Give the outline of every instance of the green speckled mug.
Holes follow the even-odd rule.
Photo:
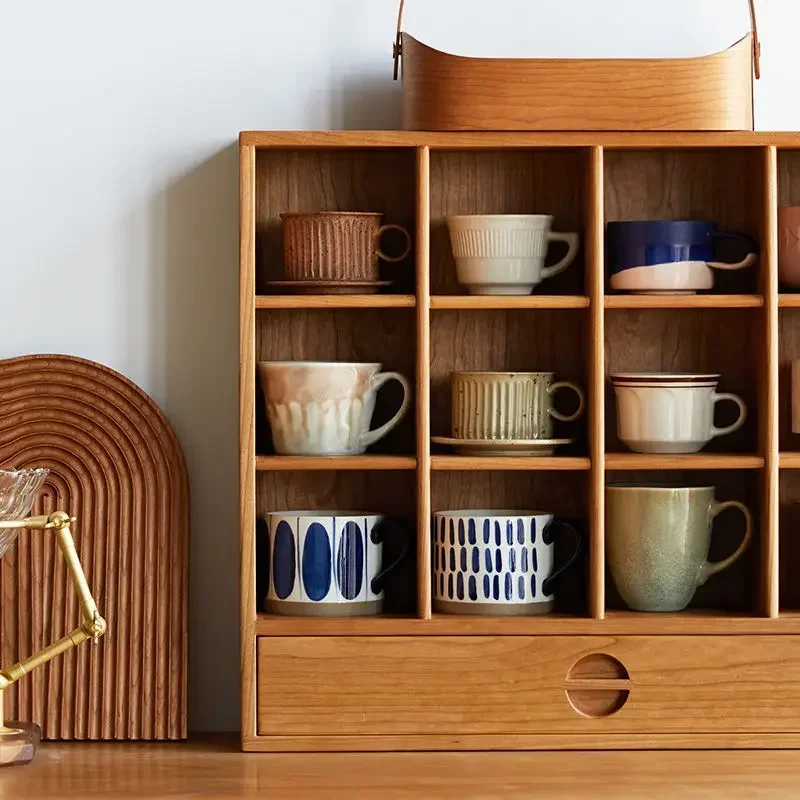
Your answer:
[[[714,500],[714,487],[674,487],[613,484],[606,488],[606,556],[613,579],[624,602],[633,610],[651,612],[670,612],[683,610],[690,602],[698,586],[703,585],[710,576],[727,568],[741,556],[749,545],[752,534],[752,517],[748,508],[738,501],[718,502]],[[719,562],[708,562],[712,525],[715,517],[729,508],[739,509],[745,517],[745,533],[740,545],[732,555]]]

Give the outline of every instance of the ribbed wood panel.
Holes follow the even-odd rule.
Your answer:
[[[99,607],[108,622],[108,632],[97,647],[86,645],[72,650],[29,675],[7,694],[6,717],[37,721],[49,739],[177,739],[186,737],[188,480],[180,446],[164,415],[144,392],[120,374],[95,363],[71,357],[47,355],[0,361],[0,466],[9,467],[46,466],[51,475],[32,513],[46,513],[61,508],[78,517],[74,532],[78,552]],[[64,635],[80,621],[79,609],[53,538],[47,532],[24,532],[0,564],[0,658],[6,666]]]

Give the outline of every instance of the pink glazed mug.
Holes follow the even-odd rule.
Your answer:
[[[791,287],[800,288],[800,206],[780,207],[778,211],[779,246],[779,276],[781,281]]]

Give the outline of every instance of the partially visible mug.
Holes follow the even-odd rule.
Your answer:
[[[737,394],[715,392],[720,375],[699,375],[660,373],[619,373],[610,375],[617,402],[618,437],[634,452],[668,454],[698,453],[712,438],[732,433],[742,427],[747,417],[747,406]],[[733,424],[723,428],[714,426],[714,412],[716,404],[724,401],[733,402],[739,407],[739,416]]]
[[[553,372],[503,372],[459,371],[451,373],[452,405],[452,437],[462,439],[499,440],[532,440],[553,438],[553,419],[571,423],[581,417],[585,407],[585,397],[582,389],[571,381],[555,381]],[[577,395],[579,405],[571,415],[562,413],[553,408],[554,396],[560,389],[569,389]]]
[[[779,207],[778,212],[779,246],[778,260],[779,276],[782,281],[789,286],[795,288],[800,287],[800,207]]]
[[[737,501],[717,502],[714,498],[714,487],[678,487],[613,484],[606,488],[606,557],[615,584],[624,602],[633,610],[653,612],[681,611],[689,604],[698,586],[702,585],[713,575],[732,565],[747,550],[752,534],[752,518],[749,509]],[[713,519],[729,508],[737,508],[745,516],[745,531],[741,543],[732,555],[719,562],[708,562]]]
[[[406,414],[411,400],[411,388],[407,378],[396,372],[381,372],[381,363],[312,362],[290,361],[286,362],[258,362],[258,367],[275,449],[278,454],[316,456],[349,455],[362,453],[396,426]],[[397,380],[403,388],[404,395],[400,409],[388,422],[374,430],[369,430],[378,389],[390,380]]]
[[[756,264],[758,257],[758,244],[755,239],[744,233],[718,230],[714,223],[703,221],[619,221],[608,223],[606,232],[607,256],[611,287],[616,290],[647,294],[692,293],[713,288],[714,276],[712,269],[735,270],[750,267]],[[735,263],[722,262],[715,257],[716,244],[724,239],[740,241],[746,250],[743,258]]]
[[[405,228],[397,224],[381,225],[383,214],[370,212],[326,212],[280,214],[284,225],[284,258],[286,279],[300,281],[351,281],[370,282],[379,280],[378,259],[388,262],[401,262],[411,250],[411,237]],[[397,255],[390,255],[381,250],[380,243],[383,234],[391,230],[397,230],[405,239],[404,249]]]
[[[499,615],[531,615],[547,613],[553,608],[553,596],[558,578],[574,564],[580,552],[580,537],[572,526],[548,513],[531,511],[501,510],[458,510],[435,512],[433,529],[433,606],[436,611],[458,614]],[[557,535],[568,535],[575,545],[572,554],[560,568],[556,569],[554,562],[554,540]]]
[[[408,554],[409,534],[404,524],[393,518],[370,512],[348,511],[284,511],[268,513],[270,565],[266,610],[277,614],[307,616],[352,616],[377,614],[381,611],[384,597],[383,590],[386,578]],[[382,550],[385,537],[393,532],[402,537],[401,555],[393,563],[384,568]]]
[[[470,294],[485,295],[529,295],[541,281],[563,272],[574,260],[578,252],[579,238],[578,233],[556,233],[551,231],[554,217],[548,215],[463,215],[446,217],[459,282]],[[543,266],[551,242],[564,242],[567,246],[567,252],[561,260],[549,267]]]

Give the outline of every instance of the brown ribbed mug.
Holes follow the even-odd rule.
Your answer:
[[[381,225],[383,214],[368,212],[315,212],[311,213],[283,213],[285,275],[287,280],[306,281],[352,281],[371,282],[379,280],[378,258],[388,262],[399,262],[407,256],[411,249],[411,237],[403,226],[393,224]],[[406,237],[406,247],[400,255],[391,257],[380,249],[380,238],[388,230],[398,230]]]

